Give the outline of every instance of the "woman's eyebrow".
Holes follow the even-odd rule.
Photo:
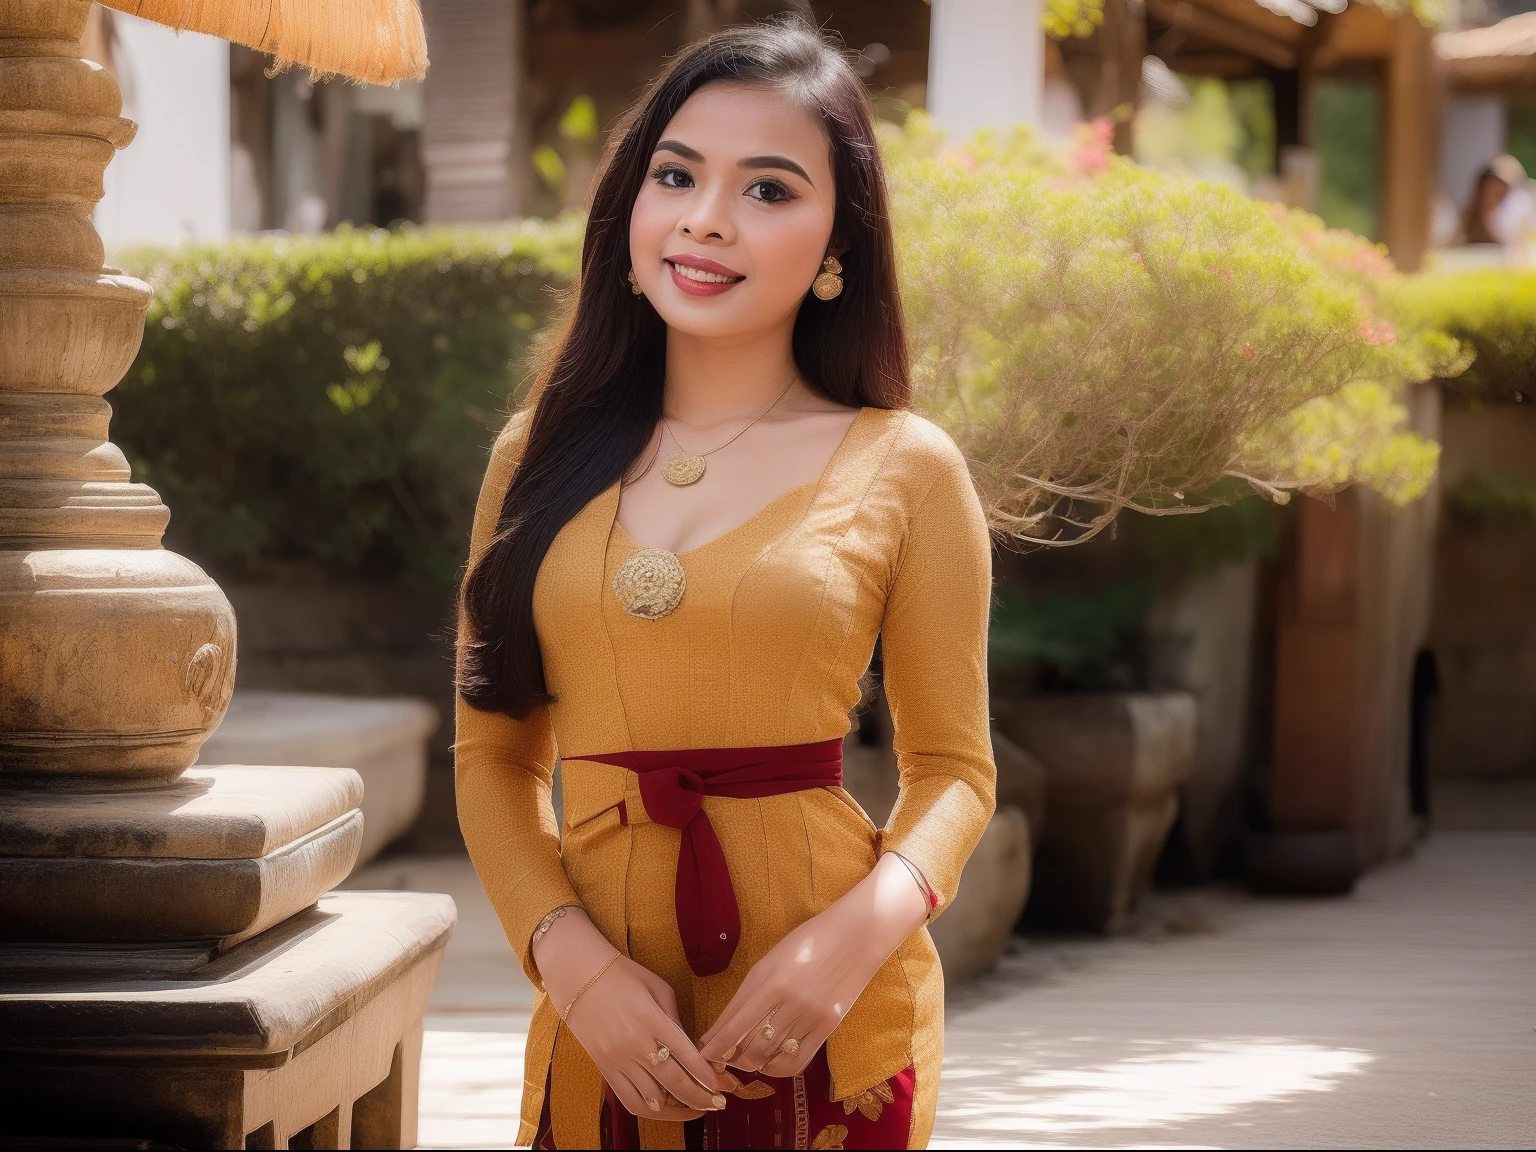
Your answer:
[[[677,140],[663,139],[655,147],[656,152],[667,151],[673,153],[685,159],[695,162],[704,162],[704,154]]]
[[[787,157],[776,155],[766,155],[745,158],[738,162],[738,167],[745,169],[759,169],[763,168],[784,170],[796,174],[814,187],[814,183],[804,169],[798,164]]]

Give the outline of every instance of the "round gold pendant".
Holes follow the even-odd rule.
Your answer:
[[[688,486],[699,480],[705,472],[706,462],[704,456],[684,451],[680,451],[669,458],[663,467],[663,475],[667,482],[675,486]]]
[[[665,549],[647,548],[635,553],[621,564],[611,586],[628,615],[654,620],[667,616],[677,608],[683,598],[686,586],[684,569],[676,556]]]

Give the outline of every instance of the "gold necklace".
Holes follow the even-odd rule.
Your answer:
[[[704,475],[707,464],[706,457],[727,447],[738,439],[776,407],[792,387],[797,377],[793,377],[770,406],[724,443],[704,453],[692,453],[682,447],[665,416],[662,420],[664,428],[678,447],[679,451],[668,458],[663,468],[663,478],[673,486],[688,486],[698,481]]]

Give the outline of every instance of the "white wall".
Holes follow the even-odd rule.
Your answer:
[[[213,240],[226,238],[231,226],[229,45],[224,41],[196,33],[181,33],[122,14],[114,14],[118,37],[114,63],[124,95],[124,114],[140,124],[134,143],[118,153],[105,174],[106,195],[95,212],[96,226],[109,248],[140,242],[172,243],[190,239]]]
[[[1038,0],[932,0],[929,75],[927,93],[928,110],[957,139],[965,139],[982,126],[1040,125],[1043,89],[1043,34]]]
[[[1494,158],[1504,152],[1507,146],[1507,111],[1504,98],[1498,95],[1447,95],[1443,108],[1438,179],[1439,190],[1463,209],[1469,202],[1477,176]]]

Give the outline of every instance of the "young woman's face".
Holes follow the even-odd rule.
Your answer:
[[[771,87],[717,81],[702,88],[685,102],[665,128],[651,159],[651,170],[636,199],[630,222],[630,256],[641,289],[670,328],[706,338],[745,335],[781,324],[801,307],[826,306],[807,295],[831,244],[835,199],[828,139],[815,117]]]

